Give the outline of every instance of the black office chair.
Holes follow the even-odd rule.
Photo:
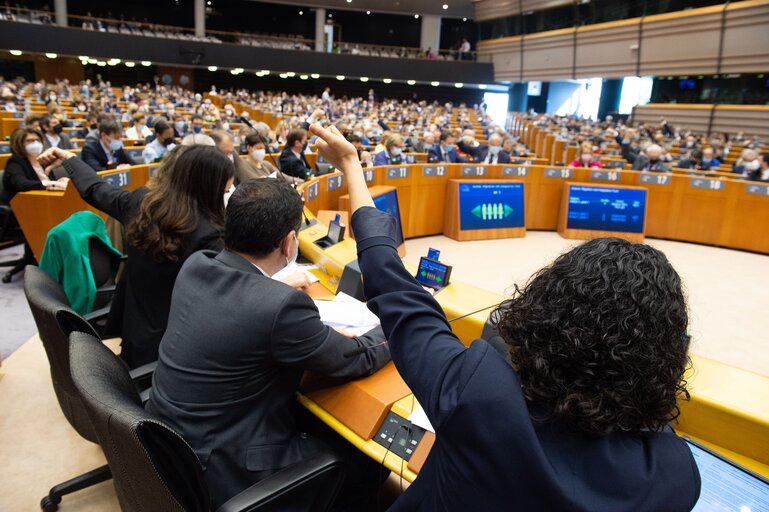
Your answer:
[[[0,204],[0,248],[8,248],[23,243],[24,245],[24,253],[22,257],[16,259],[0,261],[0,267],[13,267],[2,278],[2,283],[10,283],[14,275],[18,274],[28,265],[34,265],[36,262],[32,253],[31,249],[26,242],[20,228],[18,226],[10,206],[4,204]],[[4,171],[0,169],[0,196],[2,196],[4,189],[2,182]]]
[[[25,293],[50,365],[52,382],[56,396],[64,416],[81,437],[91,442],[98,443],[97,437],[71,378],[69,354],[69,334],[75,330],[98,336],[86,318],[82,317],[70,308],[65,294],[60,284],[39,268],[30,266],[26,270],[24,285]],[[107,480],[112,477],[109,468],[105,465],[66,481],[51,488],[48,495],[41,500],[41,507],[45,512],[56,511],[63,496]],[[130,378],[138,382],[145,381],[154,369],[155,362],[136,369],[130,373]],[[92,321],[106,315],[107,311],[103,310],[86,316]],[[148,396],[148,390],[143,390],[144,395]]]
[[[79,393],[113,473],[115,486],[121,509],[125,511],[148,510],[206,512],[210,510],[210,499],[201,466],[192,449],[177,432],[145,411],[128,372],[120,360],[92,334],[73,332],[70,336],[70,354],[72,379]],[[341,486],[343,475],[341,462],[329,454],[290,466],[251,486],[222,505],[217,512],[321,512],[329,510]]]

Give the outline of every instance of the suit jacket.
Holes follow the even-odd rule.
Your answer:
[[[748,180],[751,181],[769,181],[769,180],[766,180],[762,179],[762,175],[763,171],[760,167],[759,169],[750,172],[748,176]]]
[[[711,164],[702,162],[697,163],[693,162],[688,158],[684,158],[679,161],[674,167],[684,169],[705,170],[711,170]]]
[[[107,155],[101,144],[100,140],[87,140],[81,152],[80,158],[89,165],[94,171],[102,171],[108,169],[109,160]],[[130,164],[132,163],[122,149],[113,153],[113,160],[111,163],[115,165],[122,164]]]
[[[632,171],[633,170],[655,172],[669,172],[670,170],[669,166],[665,164],[662,160],[658,160],[658,161],[652,165],[648,157],[645,153],[640,153],[633,163]]]
[[[65,150],[69,150],[75,148],[71,141],[68,135],[64,133],[59,134],[60,139],[59,143],[57,147]],[[48,138],[44,134],[43,138],[43,142],[44,150],[48,149],[52,146]]]
[[[463,152],[472,157],[472,161],[480,163],[486,163],[486,159],[489,154],[489,145],[483,144],[476,147],[469,146],[460,141],[458,144],[459,149]],[[510,164],[510,155],[501,148],[497,155],[495,164]],[[489,163],[491,163],[490,159]]]
[[[345,357],[346,352],[359,346],[371,346],[384,339],[379,328],[359,338],[349,339],[322,324],[316,307],[309,296],[263,274],[251,263],[235,253],[226,250],[219,253],[206,251],[194,254],[183,266],[175,285],[168,327],[160,346],[160,353],[147,410],[161,418],[178,431],[191,446],[201,461],[212,498],[212,510],[240,491],[283,467],[311,456],[321,448],[316,439],[298,432],[295,395],[304,371],[309,370],[335,377],[356,377],[373,373],[390,359],[388,350],[381,346],[352,357]]]
[[[16,155],[12,155],[7,161],[5,171],[2,178],[3,186],[3,192],[0,198],[0,203],[8,204],[13,197],[19,192],[34,190],[45,190],[45,187],[27,158]]]
[[[672,432],[639,434],[615,433],[603,436],[590,436],[572,432],[554,422],[544,424],[532,422],[521,388],[521,381],[512,367],[485,340],[476,340],[467,348],[455,336],[440,305],[415,281],[398,256],[392,217],[373,208],[361,208],[352,218],[368,307],[379,316],[396,368],[416,397],[436,431],[436,441],[416,481],[399,498],[389,511],[480,511],[489,512],[514,510],[573,511],[690,511],[700,494],[699,472],[688,446]]]
[[[176,277],[184,262],[193,252],[203,249],[222,250],[222,229],[206,219],[201,219],[194,231],[185,237],[178,262],[158,262],[150,255],[127,243],[124,251],[128,255],[123,276],[119,284],[116,301],[111,310],[109,323],[116,332],[122,335],[121,358],[132,368],[157,360],[157,349],[166,327],[172,292]],[[106,213],[124,225],[130,224],[148,190],[144,187],[128,192],[110,185],[102,180],[88,165],[76,158],[71,158],[63,164],[80,195],[90,205]],[[122,303],[122,307],[114,306]]]
[[[405,163],[405,158],[403,154],[402,154],[397,157],[392,157],[386,149],[379,152],[374,155],[373,163],[375,166],[390,165],[399,165]]]
[[[268,177],[276,172],[276,178],[281,179],[290,184],[300,184],[302,180],[288,175],[280,171],[272,164],[266,161],[261,161],[261,168],[259,168],[248,158],[243,159],[235,159],[235,172],[236,184],[240,184],[244,181],[251,179]]]
[[[445,160],[442,154],[441,149],[439,145],[435,145],[428,153],[428,162],[436,162],[459,163],[464,163],[469,161],[464,158],[459,156],[455,149],[447,153],[447,160]]]
[[[280,169],[285,174],[305,180],[312,174],[312,169],[303,153],[301,153],[299,158],[286,146],[281,153],[278,160]]]

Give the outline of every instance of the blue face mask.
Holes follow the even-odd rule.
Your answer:
[[[446,144],[444,149],[446,153],[453,151],[454,149],[454,145],[452,144]]]
[[[119,140],[111,139],[109,145],[110,150],[114,152],[119,150],[123,148],[123,144],[122,140],[117,139]]]
[[[193,128],[193,132],[197,134],[201,132],[202,131],[202,127],[198,126],[194,126]]]
[[[434,144],[431,144],[428,143],[424,144],[424,148],[427,152],[428,151],[434,147]]]
[[[489,146],[489,153],[492,155],[496,155],[500,152],[501,148],[500,146]]]

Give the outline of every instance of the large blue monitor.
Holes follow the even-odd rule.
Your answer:
[[[378,210],[386,212],[392,216],[393,216],[396,222],[396,241],[399,245],[403,244],[403,236],[401,220],[396,190],[392,190],[374,197],[373,200],[375,205]]]
[[[643,189],[636,189],[617,187],[601,187],[586,185],[566,185],[569,187],[567,221],[566,229],[636,233],[644,233],[644,226],[647,191]]]
[[[460,230],[469,230],[492,229],[525,227],[524,214],[524,189],[522,183],[460,183],[459,189]]]

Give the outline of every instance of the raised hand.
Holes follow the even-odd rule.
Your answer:
[[[350,172],[361,172],[361,167],[355,147],[348,141],[344,137],[335,126],[332,125],[327,128],[322,127],[319,123],[314,123],[309,128],[311,133],[319,137],[315,142],[315,147],[324,159],[330,163],[336,168],[346,174]]]

